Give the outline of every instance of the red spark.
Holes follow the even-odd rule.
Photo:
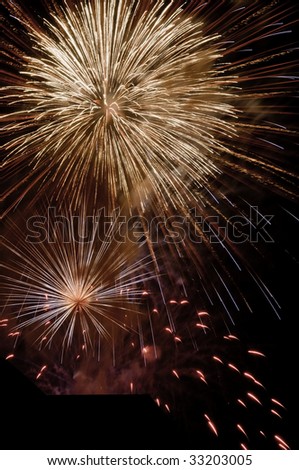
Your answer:
[[[246,404],[244,403],[245,402],[240,399],[237,399],[237,402],[242,406],[246,408],[247,408]]]
[[[228,335],[228,338],[231,339],[239,341],[239,338],[236,336],[232,335]]]
[[[240,373],[240,370],[234,365],[230,363],[229,362],[228,367],[229,367],[239,373]]]
[[[262,353],[262,352],[254,350],[248,350],[248,353],[252,355],[256,355],[262,357],[266,357],[265,354]]]
[[[272,409],[269,411],[274,415],[280,418],[281,420],[282,418],[282,417],[276,410]]]
[[[277,405],[283,408],[284,409],[286,409],[284,405],[276,399],[272,398],[271,397],[271,401]]]
[[[168,327],[166,327],[165,330],[166,331],[172,334],[174,332]]]
[[[218,433],[217,429],[215,425],[207,414],[204,414],[205,419],[206,418],[208,425],[215,435],[218,437]]]
[[[218,437],[218,433],[216,428],[214,424],[210,421],[208,421],[208,423],[209,427],[210,427],[217,437]]]
[[[250,379],[257,385],[263,388],[265,388],[263,384],[257,380],[256,379],[253,375],[247,372],[244,372],[244,376]]]
[[[278,435],[274,435],[274,438],[281,444],[287,448],[290,449],[290,448],[286,442],[279,436]]]
[[[250,398],[259,404],[262,405],[261,401],[253,394],[251,392],[247,392],[248,397]]]
[[[239,431],[241,432],[245,435],[248,440],[248,436],[246,432],[243,427],[239,424],[237,424],[237,429],[241,430]]]
[[[198,327],[204,329],[210,329],[207,325],[200,323],[196,323],[196,327]]]
[[[279,443],[278,446],[283,450],[289,450],[289,447],[282,445],[284,444]]]
[[[197,312],[197,314],[199,317],[204,316],[209,316],[209,313],[205,311],[200,311],[202,312]]]
[[[216,361],[222,364],[223,364],[223,362],[219,357],[215,356],[211,357]]]
[[[47,365],[44,365],[40,370],[36,377],[36,380],[38,380],[46,369],[47,367]]]

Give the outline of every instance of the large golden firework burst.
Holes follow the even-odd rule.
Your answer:
[[[208,176],[218,172],[212,156],[228,150],[224,139],[236,137],[236,111],[230,103],[234,76],[225,76],[215,63],[220,59],[222,46],[217,46],[220,36],[216,34],[204,36],[202,23],[178,8],[159,2],[106,1],[94,0],[81,2],[75,6],[66,2],[63,8],[47,22],[43,31],[32,22],[25,20],[34,53],[26,58],[26,66],[21,72],[23,79],[20,85],[10,86],[6,89],[6,101],[17,108],[4,117],[8,122],[4,130],[10,137],[5,149],[8,153],[5,165],[8,171],[17,170],[28,165],[31,180],[30,187],[35,186],[40,191],[50,183],[56,184],[55,197],[59,198],[65,191],[74,191],[71,198],[76,207],[80,202],[80,193],[92,180],[96,185],[96,199],[100,197],[113,208],[124,199],[142,210],[149,196],[155,193],[163,208],[172,199],[174,206],[186,208],[193,195],[188,188],[188,181],[194,181],[198,187],[204,187]]]

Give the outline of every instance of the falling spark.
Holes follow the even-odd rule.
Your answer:
[[[242,432],[246,437],[248,440],[248,436],[246,432],[243,427],[239,424],[237,424],[237,429],[241,431],[239,432]]]
[[[279,401],[277,399],[271,398],[271,401],[275,404],[279,406],[284,409],[285,409],[285,406]]]
[[[285,447],[283,448],[290,449],[289,445],[286,442],[286,441],[282,439],[279,435],[274,435],[274,437],[279,443],[280,444],[283,446]]]
[[[228,367],[234,370],[239,373],[240,373],[240,370],[234,365],[230,363],[229,362]]]
[[[36,380],[39,380],[45,370],[46,370],[47,366],[45,364],[40,370],[36,377]]]
[[[196,314],[200,317],[207,316],[209,316],[209,313],[202,311],[203,312],[199,312]]]
[[[196,323],[196,327],[203,329],[203,330],[210,329],[208,326],[201,323]]]
[[[218,437],[218,433],[217,429],[215,425],[211,420],[207,414],[205,414],[204,417],[206,418],[208,425],[214,434]]]
[[[253,375],[247,372],[244,372],[244,376],[251,380],[257,385],[263,388],[265,388],[263,384],[256,379]]]
[[[246,404],[244,403],[245,402],[240,399],[238,399],[237,402],[242,406],[245,408],[247,408]]]
[[[213,359],[218,362],[222,364],[223,364],[223,362],[219,357],[215,356],[213,356]]]
[[[282,419],[282,417],[276,410],[272,409],[269,411],[274,415],[281,419]]]
[[[262,405],[261,401],[252,393],[251,392],[247,392],[248,397],[252,399],[254,401],[261,405]]]
[[[170,412],[170,408],[168,404],[165,404],[165,409],[166,409],[169,414]]]
[[[7,355],[5,359],[8,360],[14,358],[14,354],[9,354],[8,357]]]
[[[252,355],[263,357],[266,357],[262,352],[254,350],[248,350],[248,353]]]

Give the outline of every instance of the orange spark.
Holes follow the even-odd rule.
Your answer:
[[[229,362],[228,367],[229,367],[239,373],[240,373],[240,370],[234,365],[230,363]]]
[[[290,449],[290,448],[286,442],[279,436],[278,435],[274,435],[274,438],[281,444],[289,449]]]
[[[210,329],[207,325],[200,323],[196,323],[196,327],[198,327],[204,329]]]
[[[241,432],[245,435],[248,440],[248,436],[246,432],[243,427],[239,424],[237,424],[237,427],[240,431]]]
[[[209,316],[209,313],[205,311],[199,311],[201,312],[197,312],[197,314],[199,317],[204,316]]]
[[[272,409],[269,411],[274,415],[280,418],[281,420],[282,418],[282,417],[276,410]]]
[[[261,401],[253,394],[250,392],[247,393],[247,394],[249,398],[250,398],[259,404],[262,405]]]
[[[254,350],[248,350],[248,353],[252,355],[256,355],[262,357],[266,357],[265,354],[262,353],[262,352]]]
[[[166,331],[172,334],[174,332],[168,327],[166,327],[165,330]]]
[[[219,357],[215,356],[211,357],[216,361],[221,363],[222,365],[223,363],[223,362]]]
[[[237,399],[237,402],[244,407],[247,408],[246,404],[244,403],[245,402],[240,399]]]
[[[235,340],[238,340],[239,342],[239,338],[233,335],[228,335],[228,338]]]
[[[277,400],[273,398],[271,398],[271,401],[277,405],[283,408],[284,409],[286,409],[284,405],[282,403]]]

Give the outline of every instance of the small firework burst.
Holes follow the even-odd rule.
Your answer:
[[[2,291],[4,302],[4,310],[17,322],[14,331],[30,333],[32,342],[37,342],[40,347],[48,347],[59,342],[62,353],[73,345],[74,349],[82,347],[99,350],[100,338],[111,340],[116,330],[134,330],[139,312],[138,307],[144,289],[143,282],[150,277],[149,271],[144,275],[144,269],[150,265],[149,259],[137,260],[135,250],[123,243],[116,241],[116,233],[117,221],[111,222],[109,229],[103,234],[96,217],[92,217],[93,227],[88,234],[86,213],[82,210],[79,217],[61,215],[59,221],[51,220],[44,226],[45,217],[35,217],[35,227],[43,227],[42,238],[32,238],[28,235],[25,242],[18,248],[22,234],[16,229],[19,237],[15,243],[6,239],[4,243],[7,258],[11,260],[4,265]]]

